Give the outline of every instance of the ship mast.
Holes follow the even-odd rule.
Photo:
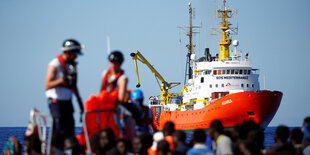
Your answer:
[[[193,31],[191,30],[193,29],[192,22],[192,9],[190,1],[188,4],[189,6],[189,21],[188,32],[187,34],[189,38],[189,41],[187,45],[186,44],[188,51],[187,56],[187,60],[186,69],[187,71],[187,65],[188,67],[188,71],[187,76],[188,74],[188,79],[192,79],[192,68],[190,64],[190,62],[191,58],[190,58],[193,51],[192,52],[193,47],[192,38]]]
[[[222,19],[219,25],[221,26],[220,28],[222,31],[222,38],[220,44],[219,42],[220,47],[219,54],[219,61],[228,61],[229,55],[229,47],[231,43],[230,32],[231,31],[229,26],[232,25],[228,22],[228,18],[231,18],[232,16],[232,10],[230,10],[226,8],[226,0],[223,0],[224,6],[224,7],[222,10],[220,9],[217,10],[217,18],[221,18]]]

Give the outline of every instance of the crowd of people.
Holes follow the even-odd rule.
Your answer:
[[[252,121],[248,121],[241,124],[237,124],[234,128],[225,130],[221,120],[213,120],[208,130],[200,129],[195,129],[191,135],[191,140],[187,140],[188,134],[183,131],[175,130],[175,124],[169,121],[165,123],[162,131],[156,131],[151,112],[149,108],[143,105],[144,96],[141,90],[135,90],[130,93],[127,89],[127,78],[124,72],[121,68],[124,58],[120,51],[113,51],[108,55],[109,68],[102,73],[102,81],[99,94],[86,101],[84,105],[78,90],[77,81],[76,58],[82,54],[81,50],[83,47],[79,42],[73,39],[64,40],[63,47],[63,53],[59,55],[50,62],[48,66],[45,82],[45,87],[48,104],[53,121],[52,127],[53,133],[51,139],[50,154],[55,155],[74,155],[85,154],[91,152],[96,155],[129,155],[133,154],[146,155],[226,155],[238,154],[236,155],[287,154],[297,155],[301,154],[310,155],[310,117],[305,118],[302,128],[295,128],[290,131],[287,126],[278,126],[274,134],[274,139],[275,143],[269,148],[264,148],[264,132],[260,125]],[[95,115],[90,121],[96,122],[104,116],[104,125],[98,124],[82,128],[82,136],[74,136],[74,126],[72,98],[74,93],[79,105],[81,114],[96,112],[98,107],[109,115]],[[38,127],[33,124],[27,128],[24,140],[24,146],[25,154],[32,155],[45,154],[41,152],[47,152],[45,142],[41,140]],[[3,150],[3,154],[8,155],[17,155],[22,153],[21,145],[15,137],[10,137]],[[86,146],[86,140],[90,141],[90,148]],[[84,123],[88,121],[90,117],[85,117]],[[128,127],[128,122],[135,124]],[[151,127],[153,131],[151,135],[150,131]]]
[[[214,120],[207,131],[202,129],[195,129],[192,134],[186,135],[185,131],[175,130],[174,122],[166,122],[162,131],[159,131],[152,134],[148,132],[141,132],[132,140],[125,138],[116,139],[113,130],[107,128],[92,135],[91,142],[91,152],[96,155],[131,155],[135,154],[144,155],[234,155],[283,155],[310,155],[310,117],[306,117],[302,127],[290,129],[287,126],[281,125],[277,127],[274,133],[274,144],[267,148],[264,147],[264,131],[260,126],[252,121],[247,121],[230,129],[224,129],[220,120]],[[84,146],[80,145],[78,141],[74,136],[65,138],[61,132],[55,132],[52,137],[51,148],[51,154],[56,155],[71,155],[86,154]],[[35,133],[25,137],[24,142],[25,154],[34,155],[40,155],[42,144],[39,138]],[[21,154],[21,147],[16,138],[11,136],[4,148],[3,154],[8,155],[16,155]],[[191,139],[187,141],[188,135],[191,135]]]

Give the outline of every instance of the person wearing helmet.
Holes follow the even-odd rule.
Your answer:
[[[131,96],[131,100],[134,101],[135,101],[141,105],[139,106],[143,106],[143,102],[144,98],[143,92],[139,89],[136,89],[132,91]]]
[[[118,92],[118,102],[121,103],[124,101],[126,91],[127,87],[127,78],[124,72],[121,68],[121,66],[124,60],[123,54],[119,51],[114,51],[110,53],[108,57],[109,63],[109,68],[103,72],[102,77],[102,82],[101,86],[100,91],[105,90],[108,92],[112,92],[114,90]]]
[[[73,39],[68,39],[63,42],[62,51],[64,52],[55,58],[49,63],[45,80],[45,93],[48,100],[48,104],[53,120],[53,131],[58,131],[63,134],[67,137],[74,136],[74,122],[73,113],[74,111],[71,99],[72,99],[72,94],[75,94],[76,97],[81,110],[81,115],[83,112],[83,103],[78,91],[77,84],[77,75],[76,64],[75,59],[80,55],[82,55],[81,50],[83,48],[81,44],[77,41]]]
[[[136,127],[137,135],[141,135],[141,134],[149,131],[149,124],[154,130],[155,133],[156,131],[156,129],[152,121],[153,120],[151,108],[150,110],[148,106],[143,105],[144,97],[143,93],[140,89],[136,89],[132,91],[131,96],[131,100],[133,104],[138,105],[136,106],[140,108],[136,108],[136,115],[140,115],[136,118]]]

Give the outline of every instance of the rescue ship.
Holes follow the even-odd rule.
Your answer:
[[[138,82],[137,87],[140,87],[137,60],[148,66],[156,78],[161,90],[161,94],[158,98],[154,96],[150,97],[149,106],[153,112],[153,122],[158,129],[162,130],[165,122],[170,121],[174,122],[177,130],[191,131],[198,128],[204,129],[208,129],[212,121],[216,119],[222,121],[224,127],[232,127],[247,120],[251,120],[260,124],[263,128],[267,127],[270,122],[273,118],[280,104],[282,97],[282,92],[278,91],[261,90],[258,79],[259,77],[258,69],[253,69],[247,52],[243,57],[238,49],[239,41],[231,39],[231,33],[233,29],[228,19],[232,17],[233,11],[226,7],[226,0],[224,0],[222,8],[217,10],[217,18],[221,19],[219,28],[221,35],[221,40],[219,43],[219,53],[214,56],[210,54],[209,48],[205,49],[203,57],[197,59],[193,49],[192,37],[194,25],[192,27],[192,8],[189,2],[189,25],[187,34],[189,38],[189,42],[187,46],[187,59],[186,66],[185,83],[180,94],[169,93],[168,90],[180,84],[179,82],[167,82],[143,56],[139,51],[131,54],[135,64]],[[231,43],[234,48],[230,51]]]

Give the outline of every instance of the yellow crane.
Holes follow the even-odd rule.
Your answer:
[[[136,87],[140,87],[139,75],[138,71],[137,60],[138,60],[147,66],[152,72],[156,79],[161,91],[161,95],[160,96],[161,98],[160,102],[161,104],[165,104],[170,103],[170,98],[172,97],[179,96],[183,96],[180,94],[172,94],[168,92],[168,90],[176,86],[180,85],[180,82],[166,82],[164,79],[158,72],[145,58],[139,51],[134,52],[136,53],[131,53],[130,55],[134,61],[136,71],[137,79],[137,83]],[[161,82],[160,84],[158,80],[162,81]]]

